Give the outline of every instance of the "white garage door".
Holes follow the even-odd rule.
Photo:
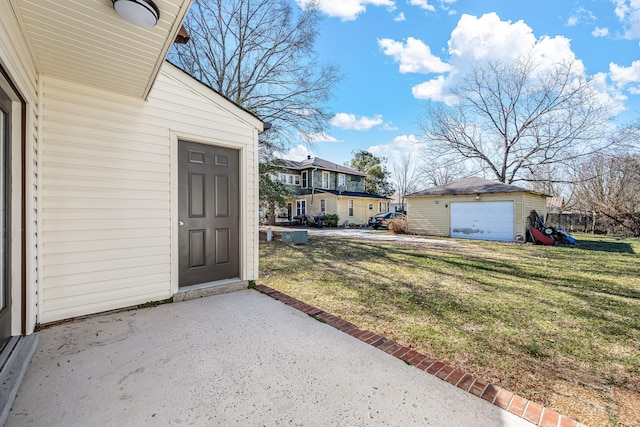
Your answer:
[[[507,241],[513,241],[514,237],[514,209],[512,200],[507,202],[483,202],[451,203],[451,224],[450,237],[482,240]]]

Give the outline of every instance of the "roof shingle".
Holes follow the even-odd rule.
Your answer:
[[[531,190],[513,185],[507,184],[497,181],[490,180],[478,177],[471,177],[441,186],[429,188],[409,195],[409,197],[418,196],[445,195],[460,195],[475,194],[498,193],[525,192],[538,194]]]
[[[312,168],[317,168],[322,170],[331,171],[359,176],[366,176],[366,173],[350,167],[338,164],[316,157],[310,158],[310,157],[302,161],[297,161],[281,159],[280,161],[284,167],[291,169],[302,170]]]

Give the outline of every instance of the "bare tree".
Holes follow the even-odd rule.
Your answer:
[[[299,135],[306,136],[321,132],[326,128],[330,115],[324,106],[340,77],[335,65],[323,65],[318,62],[313,50],[318,30],[319,13],[313,6],[296,14],[287,0],[195,0],[183,24],[191,37],[190,43],[174,46],[169,56],[172,62],[242,107],[254,113],[273,126],[270,132],[279,138],[271,137],[269,144],[277,144],[281,148]]]
[[[573,179],[570,175],[570,171],[573,170],[577,163],[569,160],[567,160],[565,164],[561,165],[555,164],[548,164],[540,165],[536,168],[532,170],[530,169],[523,175],[524,179],[530,183],[529,188],[533,191],[551,196],[561,196],[569,200],[571,195]]]
[[[465,160],[446,154],[439,155],[431,149],[422,149],[421,155],[422,165],[419,169],[418,173],[420,177],[420,181],[426,185],[435,187],[448,184],[462,178],[471,176],[481,171],[479,168],[471,169],[471,165],[465,165]]]
[[[614,156],[595,155],[582,163],[576,170],[576,204],[580,209],[595,211],[602,218],[601,223],[610,230],[618,230],[636,237],[640,237],[640,154],[619,154]]]
[[[540,166],[558,164],[595,153],[605,147],[604,130],[611,111],[611,105],[599,94],[591,83],[582,77],[575,62],[562,63],[550,68],[540,66],[527,56],[509,64],[490,62],[476,65],[451,91],[458,101],[457,105],[451,107],[434,103],[428,104],[426,114],[418,121],[431,150],[437,154],[446,153],[460,159],[477,162],[491,175],[501,182],[510,183],[525,179],[527,173],[535,173]]]
[[[405,153],[400,160],[395,162],[392,166],[392,177],[394,181],[396,193],[398,194],[402,212],[406,212],[406,195],[413,193],[418,191],[418,175],[416,166],[413,164],[413,160],[411,156]]]

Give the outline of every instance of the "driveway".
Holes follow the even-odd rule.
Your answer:
[[[264,226],[260,229],[265,232],[269,227],[274,232],[290,231],[297,230],[306,230],[308,235],[340,237],[355,239],[359,239],[383,241],[399,241],[436,244],[451,245],[459,244],[458,242],[406,235],[396,235],[391,233],[387,230],[376,230],[369,228],[313,228],[293,227],[271,226]]]
[[[155,307],[94,316],[50,327],[39,332],[40,341],[6,424],[10,426],[137,426],[141,425],[256,426],[532,426],[527,421],[445,382],[274,299],[253,290],[237,292]]]

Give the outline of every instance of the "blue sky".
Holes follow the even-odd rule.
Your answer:
[[[322,62],[336,63],[344,76],[328,106],[335,115],[326,134],[315,136],[315,146],[295,145],[286,156],[297,161],[311,154],[340,164],[349,161],[353,150],[364,149],[388,159],[388,167],[407,153],[419,160],[421,148],[420,132],[416,122],[427,100],[447,102],[447,86],[454,84],[472,59],[495,59],[505,61],[533,49],[542,61],[557,62],[573,58],[582,65],[586,77],[595,81],[602,93],[618,105],[617,124],[635,120],[640,112],[640,0],[541,0],[533,1],[511,0],[318,0],[323,16],[316,48]],[[301,7],[311,0],[294,0]]]

